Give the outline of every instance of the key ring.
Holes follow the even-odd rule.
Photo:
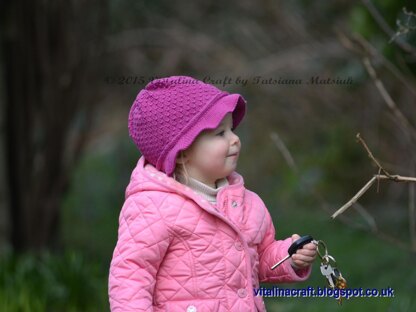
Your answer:
[[[335,269],[336,265],[336,261],[335,258],[328,254],[327,254],[323,256],[322,261],[324,263],[328,265],[329,264],[331,264],[330,262],[332,261],[332,265]]]
[[[321,240],[317,241],[315,242],[317,243],[315,243],[317,247],[317,252],[319,256],[322,260],[326,259],[326,262],[329,262],[328,257],[329,256],[328,253],[327,247],[325,243]],[[323,256],[321,253],[319,249],[320,245],[323,246],[324,250],[325,250],[325,254]]]

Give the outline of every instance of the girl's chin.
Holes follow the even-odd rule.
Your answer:
[[[220,168],[211,168],[211,170],[208,170],[207,173],[209,172],[210,175],[215,177],[215,181],[225,178],[230,175],[230,174],[236,170],[237,165],[236,161],[234,164],[234,162],[232,163],[227,163],[224,168],[223,166],[220,170]],[[212,174],[215,172],[215,173],[213,176]]]
[[[225,171],[225,175],[224,177],[228,176],[229,175],[236,170],[237,166],[237,164],[233,164],[235,165],[231,165],[228,170]]]

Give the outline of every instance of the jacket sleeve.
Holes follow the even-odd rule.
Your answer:
[[[302,281],[306,280],[309,276],[311,272],[311,266],[303,269],[296,270],[291,266],[290,261],[286,261],[273,270],[270,270],[272,266],[287,255],[288,249],[292,242],[290,237],[284,240],[275,240],[275,229],[269,212],[265,206],[265,214],[266,232],[264,237],[258,248],[259,258],[259,282],[282,283],[286,283]]]
[[[118,239],[117,244],[114,250],[109,272],[109,294],[110,308],[112,312],[141,311],[153,311],[152,303],[153,299],[153,294],[157,272],[170,243],[170,238],[168,229],[157,209],[150,199],[141,196],[140,200],[128,198],[124,204],[120,214],[119,221]]]

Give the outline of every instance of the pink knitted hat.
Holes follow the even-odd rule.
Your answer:
[[[246,106],[246,100],[239,94],[230,94],[211,85],[187,76],[172,76],[151,81],[137,96],[130,110],[128,127],[130,135],[145,159],[158,169],[171,176],[175,168],[178,151],[184,150],[190,146],[199,133],[205,129],[215,129],[228,112],[232,112],[234,130],[244,117]]]

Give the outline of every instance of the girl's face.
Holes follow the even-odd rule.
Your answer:
[[[216,180],[223,178],[227,176],[236,169],[239,154],[241,147],[241,143],[239,138],[232,130],[232,114],[228,113],[217,128],[203,131],[199,135],[188,149],[184,151],[184,161],[187,172],[190,176],[214,188]]]

